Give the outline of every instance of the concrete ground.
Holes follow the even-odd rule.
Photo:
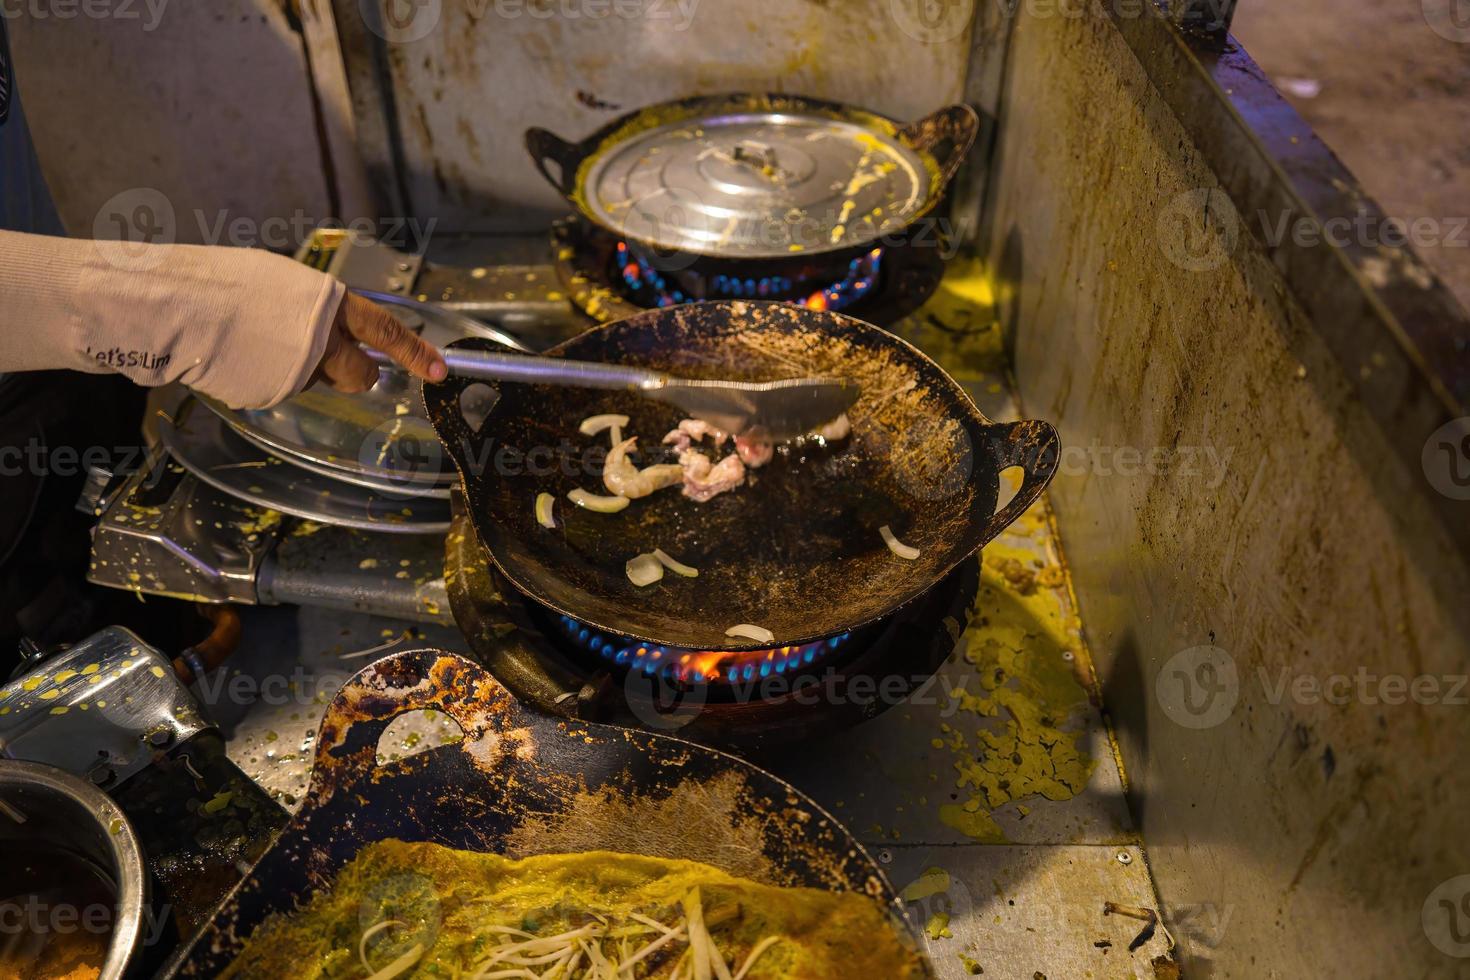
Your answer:
[[[1470,0],[1240,0],[1233,25],[1235,36],[1390,216],[1409,222],[1427,217],[1423,234],[1413,235],[1417,252],[1470,308]]]

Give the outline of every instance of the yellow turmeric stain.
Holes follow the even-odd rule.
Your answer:
[[[1059,568],[1054,575],[1037,568],[1036,552],[1001,540],[988,544],[983,554],[981,580],[964,643],[964,658],[975,670],[974,680],[958,696],[958,709],[983,721],[971,738],[952,726],[946,733],[946,745],[953,754],[954,784],[967,798],[940,807],[940,821],[969,837],[987,843],[1004,842],[1004,833],[992,815],[1000,808],[1036,796],[1055,801],[1068,800],[1084,790],[1096,763],[1086,752],[1088,695],[1073,669],[1080,651],[1077,620],[1067,610],[1060,587],[1042,587],[1042,581],[1064,584]]]

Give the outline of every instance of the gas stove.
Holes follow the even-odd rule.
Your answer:
[[[978,565],[967,561],[927,593],[877,624],[800,646],[740,652],[688,650],[640,642],[595,629],[537,603],[511,586],[490,562],[466,516],[462,496],[454,494],[445,562],[449,599],[456,621],[477,658],[522,701],[556,715],[679,732],[679,736],[711,744],[763,749],[826,734],[879,715],[928,682],[953,651],[968,622],[978,586]]]

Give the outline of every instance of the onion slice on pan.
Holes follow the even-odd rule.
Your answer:
[[[535,504],[535,512],[537,520],[544,528],[554,529],[556,525],[553,513],[554,497],[548,493],[542,493],[537,496]]]
[[[568,498],[579,507],[601,513],[616,513],[626,508],[630,502],[629,498],[621,496],[606,496],[593,494],[578,487],[567,494]]]
[[[663,566],[681,576],[686,577],[696,577],[700,574],[697,569],[684,564],[673,558],[661,549],[655,549],[652,554]]]
[[[627,577],[635,586],[645,587],[662,579],[664,572],[663,564],[652,554],[640,554],[626,563],[625,570]]]
[[[889,526],[885,525],[880,528],[880,533],[889,550],[898,557],[907,560],[915,560],[920,556],[921,550],[905,544],[896,538]]]
[[[625,415],[613,414],[603,414],[589,417],[580,422],[579,431],[582,435],[591,436],[596,435],[612,427],[623,428],[629,424],[629,417]]]
[[[774,641],[774,634],[770,631],[757,625],[749,624],[739,624],[729,628],[725,632],[727,636],[747,638],[759,642],[768,643]]]

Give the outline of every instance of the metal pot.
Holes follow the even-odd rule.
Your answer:
[[[967,105],[950,105],[908,125],[844,104],[784,94],[739,93],[691,98],[651,106],[621,117],[574,144],[538,127],[526,131],[526,146],[541,173],[584,218],[625,241],[635,257],[681,285],[688,299],[739,298],[790,299],[785,293],[843,279],[852,263],[881,245],[903,243],[916,222],[933,211],[976,136],[979,117]]]
[[[148,900],[148,879],[138,838],[122,810],[110,797],[84,780],[56,768],[35,763],[0,761],[0,841],[25,846],[47,846],[70,853],[92,865],[111,884],[115,897],[115,911],[107,953],[100,972],[100,980],[120,980],[143,939],[144,910]]]

